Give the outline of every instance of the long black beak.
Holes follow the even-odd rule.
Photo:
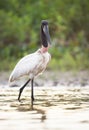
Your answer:
[[[43,30],[44,32],[48,43],[51,44],[51,41],[49,31],[48,25],[44,25]]]

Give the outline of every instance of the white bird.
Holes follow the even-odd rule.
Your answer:
[[[34,77],[38,76],[40,74],[45,70],[47,65],[51,58],[51,56],[48,52],[49,44],[51,44],[50,36],[49,34],[48,21],[46,20],[42,20],[41,25],[41,37],[42,47],[35,52],[31,54],[29,54],[22,58],[16,65],[10,76],[9,81],[9,82],[13,82],[13,81],[18,79],[23,76],[28,75],[29,77],[28,81],[20,88],[19,93],[18,99],[20,102],[20,97],[23,90],[30,81],[31,81],[31,107],[33,108],[34,95],[33,90],[33,85]]]

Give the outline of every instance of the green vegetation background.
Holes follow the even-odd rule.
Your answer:
[[[40,37],[40,26],[41,20],[46,19],[49,21],[50,34],[51,36],[52,42],[52,46],[49,51],[52,55],[52,59],[48,67],[48,69],[70,70],[74,70],[89,69],[89,0],[53,0],[55,1],[49,0],[0,0],[0,71],[3,70],[11,70],[15,65],[19,59],[29,53],[33,52],[41,46]]]

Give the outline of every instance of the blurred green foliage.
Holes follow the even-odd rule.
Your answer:
[[[29,53],[33,52],[41,45],[40,40],[40,26],[41,20],[46,19],[49,21],[50,33],[52,41],[52,46],[49,51],[52,55],[52,59],[49,65],[49,69],[59,69],[63,70],[76,69],[88,69],[89,67],[89,1],[87,0],[82,0],[84,1],[78,0],[57,0],[53,1],[49,0],[6,0],[0,0],[0,70],[8,70],[12,69],[18,60],[22,57]]]

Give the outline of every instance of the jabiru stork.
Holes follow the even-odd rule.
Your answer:
[[[31,81],[31,107],[33,108],[34,95],[34,91],[33,86],[34,78],[40,74],[45,70],[47,65],[51,58],[51,56],[48,52],[48,48],[49,48],[51,43],[49,31],[48,22],[47,20],[42,20],[41,23],[41,41],[42,45],[40,49],[39,49],[35,52],[31,54],[29,54],[24,57],[17,63],[10,76],[9,81],[9,82],[13,82],[13,81],[18,79],[23,76],[28,75],[29,77],[29,78],[25,84],[21,87],[19,91],[18,99],[20,102],[21,93],[22,95],[23,90],[30,81]]]

